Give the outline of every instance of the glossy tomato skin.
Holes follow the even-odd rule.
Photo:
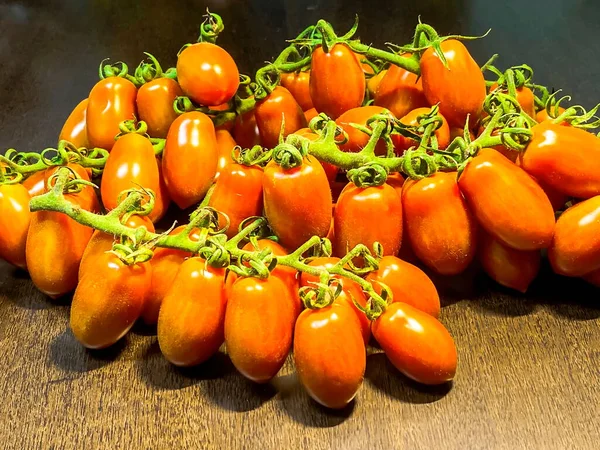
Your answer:
[[[446,383],[454,378],[457,366],[457,350],[453,339],[447,329],[435,318],[430,315],[402,302],[394,302],[388,306],[384,313],[373,322],[372,329],[373,334],[391,362],[398,370],[408,377],[422,384],[435,385]]]
[[[310,86],[310,93],[314,106],[318,112],[323,112],[332,119],[336,119],[347,110],[361,106],[364,99],[366,84],[364,73],[360,64],[350,48],[342,43],[336,43],[327,54],[321,46],[315,48],[312,54]]]
[[[381,71],[367,80],[367,89],[371,98],[375,98],[377,94],[380,85],[383,79],[386,75],[388,71],[387,69]]]
[[[294,97],[304,112],[314,107],[310,93],[310,71],[300,71],[302,72],[282,73],[281,76],[281,85],[287,89]]]
[[[79,148],[83,147],[88,148],[89,144],[87,136],[86,121],[86,116],[88,103],[88,99],[86,98],[79,103],[73,110],[67,118],[59,135],[59,141],[64,140],[71,142],[75,147]]]
[[[19,268],[26,269],[26,244],[28,232],[31,220],[31,214],[29,208],[29,202],[31,198],[27,188],[20,184],[2,184],[0,187],[0,258]]]
[[[296,100],[288,90],[281,86],[277,86],[268,96],[257,102],[255,110],[255,115],[262,145],[268,148],[273,148],[278,144],[282,125],[282,120],[285,121],[283,133],[284,138],[288,135],[299,129],[306,127],[307,123],[302,109]]]
[[[193,366],[204,362],[217,352],[224,341],[224,323],[226,306],[227,302],[224,283],[225,269],[210,267],[203,258],[193,257],[182,263],[178,272],[162,303],[159,314],[157,330],[159,345],[164,356],[172,363],[178,366]]]
[[[452,126],[464,127],[468,114],[470,126],[478,122],[486,94],[485,80],[479,66],[471,56],[462,42],[452,39],[444,40],[440,45],[447,62],[447,69],[432,47],[428,48],[423,54],[420,60],[421,75],[425,97],[430,105],[439,104],[440,112]]]
[[[526,86],[521,87],[516,89],[516,99],[519,104],[524,112],[532,118],[536,118],[535,107],[535,98],[532,90]],[[498,89],[498,84],[494,83],[490,88],[490,93]],[[508,93],[508,90],[503,90],[503,92]]]
[[[227,165],[233,162],[232,157],[232,151],[237,145],[231,134],[228,130],[222,129],[218,129],[215,133],[217,145],[218,153],[218,164],[217,171],[215,177],[218,178],[220,174],[224,169]]]
[[[215,106],[228,102],[235,94],[239,85],[239,73],[236,63],[227,51],[216,45],[205,41],[188,46],[179,55],[177,63],[177,75],[179,83],[184,93],[194,101],[202,105]]]
[[[89,95],[86,113],[86,129],[89,146],[103,148],[110,151],[115,143],[115,137],[120,132],[119,125],[122,121],[135,119],[136,111],[136,103],[137,89],[133,83],[123,77],[108,77],[96,83]]]
[[[411,111],[418,108],[427,107],[428,105],[423,89],[422,80],[417,75],[395,65],[391,65],[384,77],[381,80],[374,98],[374,104],[386,108],[392,112],[395,117],[403,117]]]
[[[481,226],[494,237],[508,246],[518,250],[536,250],[548,247],[552,241],[555,222],[554,211],[548,198],[542,189],[527,173],[492,149],[482,149],[477,156],[470,161],[459,178],[459,186],[471,210]]]
[[[434,133],[437,140],[439,150],[447,148],[450,143],[450,128],[445,118],[440,114],[439,114],[442,119],[442,125]],[[399,120],[400,122],[406,125],[414,126],[418,125],[418,116],[430,113],[430,108],[418,108],[411,111]],[[411,147],[418,147],[419,143],[413,139],[398,135],[394,141],[395,149],[398,154],[402,154],[403,152]]]
[[[44,169],[43,171],[36,172],[23,181],[23,185],[28,191],[30,196],[33,197],[43,194],[45,190],[45,179],[46,177]]]
[[[348,134],[348,140],[346,143],[339,145],[340,150],[347,152],[358,152],[364,148],[367,144],[370,136],[363,132],[353,127],[351,123],[366,126],[367,120],[373,116],[385,112],[385,108],[377,106],[361,106],[347,111],[342,114],[336,119],[336,123]],[[379,140],[376,146],[375,154],[381,156],[386,154],[386,146],[384,140]]]
[[[243,148],[251,148],[255,145],[261,145],[261,141],[260,132],[256,121],[255,110],[252,110],[238,116],[235,121],[232,134],[235,141]]]
[[[99,256],[94,262],[94,269],[86,272],[78,285],[73,298],[70,315],[70,325],[74,335],[81,344],[90,349],[102,349],[114,344],[129,331],[139,316],[141,312],[149,286],[151,273],[148,264],[125,265],[115,254],[106,253]]]
[[[269,162],[265,168],[263,182],[263,194],[265,214],[270,224],[284,247],[291,249],[295,249],[314,235],[322,237],[326,236],[330,227],[332,215],[331,207],[332,203],[331,192],[325,171],[317,159],[312,157],[304,159],[302,165],[291,169],[284,169],[273,161]]]
[[[321,162],[322,166],[330,183],[334,182],[337,176],[339,170],[337,166],[326,162]],[[303,128],[294,132],[293,134],[299,135],[307,138],[313,141],[315,141],[320,137],[308,128]]]
[[[276,375],[283,365],[292,345],[292,337],[295,320],[293,303],[289,297],[289,293],[283,282],[278,277],[270,277],[266,279],[244,278],[235,281],[231,289],[227,305],[225,319],[225,340],[228,354],[237,370],[245,377],[257,383],[266,383]]]
[[[327,408],[338,409],[345,407],[356,395],[361,387],[366,366],[366,353],[358,320],[349,307],[342,305],[334,304],[325,308],[312,310],[308,309],[301,314],[296,323],[294,337],[294,361],[299,378],[302,384],[313,399]]]
[[[533,136],[526,149],[520,156],[520,163],[522,168],[541,182],[559,192],[578,198],[586,199],[600,194],[600,139],[587,131],[573,127],[568,127],[546,122],[532,128]]]
[[[215,177],[218,163],[218,149],[214,125],[208,116],[200,112],[193,111],[181,115],[173,123],[168,132],[162,160],[163,175],[170,197],[183,210],[201,201],[210,187]]]
[[[379,268],[368,275],[365,279],[372,283],[375,290],[381,294],[382,290],[381,283],[385,284],[389,288],[392,293],[394,302],[402,302],[414,307],[438,319],[440,312],[440,300],[437,290],[429,277],[419,268],[394,256],[384,256],[379,262]]]
[[[459,189],[456,172],[437,172],[431,176],[418,180],[407,180],[403,186],[402,195],[406,230],[410,246],[416,255],[422,262],[433,270],[443,275],[455,275],[461,273],[470,265],[476,254],[477,240],[477,223]]]
[[[173,104],[177,96],[183,96],[183,92],[176,80],[168,78],[158,78],[142,85],[139,89],[136,101],[139,119],[147,123],[148,129],[148,133],[151,137],[162,138],[166,138],[170,126],[177,117],[177,113],[173,110]]]

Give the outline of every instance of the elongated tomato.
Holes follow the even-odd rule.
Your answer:
[[[381,80],[374,98],[374,104],[386,108],[392,112],[395,117],[403,117],[411,111],[415,109],[428,106],[423,89],[422,80],[417,75],[395,65],[391,65],[384,76]]]
[[[183,92],[176,80],[168,78],[157,78],[141,86],[138,92],[136,102],[139,119],[145,121],[148,127],[148,133],[151,137],[164,138],[166,137],[170,126],[177,117],[173,104],[176,98],[183,95]]]
[[[86,115],[88,103],[88,99],[86,98],[77,105],[70,114],[64,124],[59,135],[59,141],[66,140],[70,142],[78,148],[85,147],[85,148],[89,147],[89,144],[87,136],[86,121]]]
[[[218,164],[217,171],[215,176],[217,179],[223,169],[228,165],[233,162],[232,157],[232,152],[234,148],[237,144],[230,133],[230,132],[224,129],[220,129],[215,132],[218,152]]]
[[[434,133],[437,140],[438,148],[440,149],[444,149],[450,144],[450,128],[445,118],[439,114],[442,120],[442,124]],[[430,108],[419,108],[411,111],[399,120],[400,122],[406,125],[413,126],[417,126],[419,116],[427,114],[431,111]],[[418,147],[419,143],[416,140],[399,135],[392,135],[397,137],[394,139],[395,149],[398,154],[402,154],[403,152],[411,147]]]
[[[314,107],[310,94],[310,71],[300,71],[302,72],[282,73],[281,76],[281,85],[287,89],[294,97],[304,112]]]
[[[340,150],[348,152],[358,152],[366,146],[369,140],[370,136],[351,125],[352,123],[359,125],[366,126],[367,120],[374,116],[386,112],[385,108],[377,106],[363,106],[348,110],[342,114],[336,119],[336,123],[348,134],[348,140],[346,143],[339,145]],[[383,140],[378,141],[375,151],[376,155],[386,155],[386,146]]]
[[[299,129],[306,127],[307,123],[302,109],[296,100],[288,90],[281,86],[277,86],[268,96],[257,102],[255,110],[255,115],[262,145],[268,148],[273,148],[278,144],[283,124],[283,138]]]
[[[238,116],[235,121],[232,134],[235,141],[243,148],[250,148],[256,145],[261,145],[261,138],[255,115],[255,110],[252,110]]]
[[[0,258],[22,269],[26,269],[26,244],[28,232],[31,220],[31,214],[29,208],[30,195],[26,187],[20,184],[2,184],[0,187]]]
[[[43,194],[45,191],[45,181],[46,177],[45,170],[41,170],[43,171],[36,172],[23,181],[23,185],[28,191],[31,197]]]

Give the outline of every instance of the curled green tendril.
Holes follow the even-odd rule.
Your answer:
[[[279,165],[284,169],[290,169],[301,166],[305,155],[302,150],[302,149],[288,143],[280,143],[273,150],[272,157],[273,161]]]
[[[376,162],[370,162],[364,166],[348,171],[347,176],[349,180],[359,187],[363,188],[381,186],[386,182],[388,173],[387,169]]]
[[[207,13],[204,17],[206,18],[200,27],[200,34],[197,42],[207,42],[215,44],[219,35],[224,31],[225,27],[222,19],[220,15],[210,12],[207,7]]]
[[[136,85],[140,86],[144,84],[159,78],[163,77],[164,74],[161,66],[158,60],[151,54],[147,52],[143,52],[147,57],[148,61],[142,61],[136,68],[134,73],[134,77],[137,81]]]

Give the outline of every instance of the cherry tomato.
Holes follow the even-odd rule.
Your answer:
[[[332,164],[325,162],[320,162],[323,168],[330,183],[334,182],[337,176],[338,171],[339,171],[338,167]],[[311,128],[302,128],[293,133],[307,138],[313,141],[315,141],[320,137],[309,129]]]
[[[550,116],[546,110],[547,109],[543,109],[538,112],[537,113],[535,117],[536,121],[540,123],[554,120],[554,118]],[[565,108],[560,107],[558,108],[559,112],[559,115],[565,112]],[[563,124],[563,125],[568,123],[565,122],[561,123]]]
[[[157,78],[141,86],[138,91],[136,103],[140,121],[141,120],[147,123],[148,129],[148,133],[151,137],[166,138],[170,125],[178,117],[173,107],[173,103],[178,96],[183,96],[183,92],[176,80],[168,78]]]
[[[363,106],[348,110],[339,116],[336,120],[336,124],[340,126],[348,135],[348,140],[346,143],[339,145],[340,150],[347,152],[358,152],[366,146],[369,140],[370,136],[363,132],[353,127],[351,123],[366,126],[367,120],[373,116],[385,112],[385,108],[377,106]],[[375,153],[380,156],[386,154],[386,145],[384,140],[379,140],[376,146]]]
[[[457,361],[457,352],[455,344],[449,332],[436,318],[409,305],[401,302],[394,302],[388,306],[384,313],[373,322],[372,329],[373,334],[391,362],[398,370],[408,377],[420,383],[431,385],[443,384],[453,379],[456,373]]]
[[[90,92],[86,115],[86,129],[89,146],[102,148],[110,151],[115,143],[115,138],[120,131],[118,126],[122,121],[134,119],[136,112],[136,103],[137,89],[133,83],[123,77],[108,77],[97,82]]]
[[[381,283],[385,284],[391,290],[394,302],[402,302],[414,307],[438,319],[440,312],[440,301],[438,293],[431,279],[419,268],[394,256],[384,256],[379,262],[379,268],[368,275],[365,279],[372,283],[377,293],[381,294],[382,290]]]
[[[179,366],[193,366],[204,362],[217,352],[224,341],[224,323],[227,300],[224,286],[225,269],[210,267],[203,258],[196,257],[188,259],[182,263],[176,276],[161,305],[158,321],[157,331],[160,348],[164,356],[172,363]]]
[[[234,365],[243,376],[257,383],[266,383],[276,375],[283,365],[292,345],[292,337],[295,320],[293,303],[289,297],[289,293],[284,283],[277,277],[269,277],[265,279],[250,278],[238,279],[232,286],[227,305],[225,319],[225,340],[228,353]]]
[[[508,246],[518,250],[536,250],[548,247],[552,241],[555,222],[554,211],[547,196],[538,184],[523,170],[500,155],[494,149],[483,149],[466,166],[459,179],[459,186],[471,210],[484,229],[494,237]]]
[[[326,174],[318,160],[311,158],[304,158],[302,165],[289,169],[284,169],[273,161],[268,163],[264,172],[263,186],[265,215],[283,247],[293,249],[297,248],[312,236],[326,237],[331,223],[332,214],[331,210],[332,200],[331,192]]]
[[[215,177],[218,163],[218,148],[214,126],[210,118],[203,113],[194,111],[183,114],[174,121],[168,133],[162,159],[163,174],[170,197],[181,209],[187,208],[201,201],[210,187]]]
[[[304,112],[314,107],[310,94],[310,71],[300,71],[302,72],[284,73],[281,74],[281,85],[287,89],[294,97]]]
[[[519,104],[524,112],[531,117],[534,118],[536,117],[535,108],[535,98],[532,90],[526,86],[523,86],[516,89],[516,99]],[[498,84],[494,83],[490,88],[490,93],[498,89]],[[508,89],[501,91],[507,93],[508,93]]]
[[[45,183],[46,175],[44,170],[36,172],[23,181],[23,186],[28,190],[30,197],[41,195],[45,192]]]
[[[315,108],[311,108],[311,109],[304,111],[305,119],[306,117],[307,124],[310,123],[311,120],[319,114]]]
[[[228,130],[220,129],[215,131],[217,145],[218,155],[218,161],[217,172],[215,176],[217,179],[221,172],[228,164],[232,163],[232,152],[233,148],[237,146],[237,144]]]
[[[311,397],[325,407],[336,409],[342,408],[352,401],[361,387],[366,366],[366,357],[365,346],[360,331],[360,325],[354,313],[345,305],[334,304],[321,309],[307,309],[301,314],[296,323],[294,337],[294,360],[299,379]]]
[[[418,180],[407,180],[404,185],[402,195],[406,230],[410,246],[418,258],[429,267],[438,273],[445,275],[455,275],[461,273],[469,266],[476,254],[477,238],[477,224],[468,207],[458,187],[456,172],[437,172],[431,176]]]
[[[439,149],[446,149],[450,143],[450,128],[445,118],[440,115],[442,119],[442,125],[434,133],[437,140]],[[418,117],[430,112],[430,108],[419,108],[409,112],[409,113],[400,119],[400,122],[406,125],[413,126],[418,126]],[[403,152],[411,147],[418,147],[419,143],[416,140],[399,135],[393,135],[398,137],[394,141],[395,149],[398,154],[402,154]]]
[[[425,97],[430,105],[439,104],[440,112],[452,126],[464,127],[468,114],[470,126],[476,124],[479,118],[486,95],[486,87],[484,78],[480,68],[474,60],[462,42],[452,39],[447,39],[440,44],[447,63],[447,69],[432,47],[428,48],[423,54],[420,60],[421,75]]]
[[[64,140],[68,141],[78,148],[84,147],[88,149],[89,145],[86,128],[86,115],[88,103],[88,99],[86,98],[77,105],[70,114],[64,124],[59,135],[59,141]]]
[[[382,78],[374,98],[374,104],[386,108],[392,112],[395,117],[403,117],[411,111],[418,108],[427,107],[428,104],[423,91],[423,85],[421,79],[414,74],[396,65],[391,65],[384,77]]]
[[[379,86],[380,86],[383,79],[386,75],[388,71],[387,69],[381,71],[367,80],[367,89],[371,98],[375,98],[377,94]]]
[[[149,286],[151,274],[149,266],[145,264],[126,265],[117,255],[110,253],[106,253],[99,256],[94,262],[94,268],[86,272],[78,285],[73,298],[70,315],[70,326],[77,340],[86,347],[92,349],[106,348],[115,343],[129,331],[141,313]]]
[[[261,141],[259,129],[256,121],[255,109],[238,116],[235,121],[233,131],[233,139],[243,148],[251,148],[255,145],[261,145]]]
[[[4,259],[11,264],[26,270],[26,244],[28,232],[31,220],[31,214],[29,208],[30,195],[26,187],[20,184],[0,184],[0,259]]]
[[[176,68],[179,83],[183,91],[194,101],[202,105],[215,106],[228,102],[235,94],[239,85],[239,73],[236,63],[227,51],[216,45],[205,41],[188,46],[179,54]]]
[[[346,44],[337,43],[326,53],[321,45],[314,49],[312,55],[310,85],[310,94],[317,112],[323,112],[332,119],[336,119],[347,110],[361,106],[364,99],[366,84],[365,76],[360,64],[350,48]]]
[[[405,182],[405,178],[404,177],[401,173],[397,172],[392,172],[394,173],[389,173],[387,178],[386,183],[395,189],[398,195],[401,197],[402,193],[403,186]]]

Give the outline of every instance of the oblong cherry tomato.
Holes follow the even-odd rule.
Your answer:
[[[510,247],[520,250],[536,250],[548,247],[552,241],[555,222],[554,211],[547,196],[542,189],[527,173],[492,149],[483,149],[467,164],[458,181],[460,189],[466,199],[470,209],[484,229],[494,237]]]
[[[269,277],[265,279],[257,279],[249,277],[236,280],[232,287],[228,300],[225,318],[225,340],[228,354],[237,370],[245,377],[257,383],[266,383],[276,375],[283,365],[292,345],[292,337],[295,320],[293,303],[283,282],[278,277]]]
[[[255,113],[256,121],[259,131],[261,144],[268,148],[273,148],[278,144],[282,126],[282,121],[284,121],[283,137],[307,126],[306,119],[301,107],[296,100],[288,90],[282,86],[278,86],[266,97],[256,103]]]
[[[445,118],[440,113],[439,115],[442,119],[442,124],[434,133],[437,140],[439,150],[447,148],[450,143],[450,128]],[[430,108],[419,108],[411,111],[399,120],[400,122],[406,125],[413,126],[418,126],[418,117],[430,112]],[[413,146],[417,147],[420,144],[416,140],[399,135],[393,135],[398,137],[393,141],[397,153],[401,154],[406,150]]]
[[[29,202],[31,197],[26,187],[21,184],[0,184],[0,258],[19,268],[26,269],[26,244],[28,232],[31,220],[31,213],[29,207]]]
[[[92,349],[106,348],[115,343],[129,331],[141,313],[149,286],[151,274],[149,264],[138,264],[126,265],[117,255],[110,253],[106,253],[99,256],[94,262],[94,268],[86,272],[78,285],[74,295],[70,313],[70,326],[77,340],[86,347]]]
[[[385,284],[389,288],[392,293],[394,302],[402,302],[414,307],[438,319],[440,312],[440,300],[437,290],[429,277],[419,268],[394,256],[384,256],[379,262],[378,269],[370,273],[366,278],[367,281],[371,282],[377,293],[381,294],[382,290],[381,283]]]
[[[423,89],[423,85],[421,79],[414,74],[398,66],[392,64],[385,75],[381,80],[374,98],[374,104],[386,108],[392,112],[396,118],[403,117],[411,111],[418,108],[427,107],[428,105]]]
[[[516,99],[524,113],[535,119],[536,116],[535,107],[535,98],[534,94],[532,90],[526,86],[522,86],[516,89]],[[490,93],[491,93],[498,89],[498,84],[494,83],[490,88]],[[508,92],[507,88],[500,91],[507,93]]]
[[[408,377],[420,383],[431,385],[443,384],[453,379],[455,375],[457,366],[457,351],[453,338],[445,327],[435,318],[430,315],[402,302],[393,302],[387,308],[373,323],[372,330],[374,336],[388,358],[399,371]]]
[[[445,275],[455,275],[461,273],[469,266],[476,254],[477,238],[477,224],[467,205],[458,187],[456,172],[437,172],[431,176],[418,180],[407,180],[404,185],[402,193],[402,199],[407,236],[411,247],[417,257],[426,265],[438,273]]]
[[[332,164],[325,162],[321,161],[322,166],[330,183],[334,182],[337,176],[339,169],[338,167]],[[309,129],[311,128],[303,128],[298,130],[293,133],[307,138],[313,141],[315,141],[320,137]]]
[[[367,89],[369,93],[371,98],[375,98],[377,94],[379,86],[381,85],[381,82],[386,75],[388,71],[387,69],[381,71],[367,80]]]
[[[188,259],[182,263],[178,272],[160,307],[157,330],[159,344],[161,351],[168,361],[178,366],[193,366],[204,362],[217,352],[224,341],[224,324],[227,299],[225,293],[225,269],[211,267],[203,258],[195,257]]]
[[[179,54],[177,62],[177,77],[182,90],[194,101],[202,105],[215,106],[228,102],[235,94],[239,85],[239,72],[235,62],[229,53],[222,48],[214,44],[206,42],[200,42],[187,47]]]
[[[148,127],[148,133],[151,137],[164,138],[166,137],[170,126],[177,117],[173,104],[176,98],[183,95],[183,91],[177,82],[173,79],[161,77],[148,82],[140,87],[137,96],[136,102],[139,119],[145,122]]]
[[[261,145],[261,141],[259,129],[256,121],[255,110],[252,110],[237,116],[234,124],[233,135],[234,140],[243,148],[251,148],[255,145]]]
[[[218,153],[218,161],[217,172],[215,176],[217,179],[221,172],[228,164],[232,163],[232,154],[233,148],[237,146],[237,144],[230,133],[230,132],[224,129],[218,129],[215,133],[217,145]]]
[[[263,194],[265,214],[270,224],[284,247],[291,249],[296,249],[303,243],[313,236],[325,237],[329,230],[332,217],[332,198],[327,176],[319,161],[312,157],[305,158],[300,166],[289,169],[284,169],[273,161],[269,162],[265,168],[263,182]]]
[[[310,93],[310,71],[299,71],[301,72],[283,73],[281,75],[281,85],[287,89],[294,97],[304,112],[314,107]]]
[[[120,131],[119,124],[124,121],[134,119],[136,112],[136,103],[137,89],[133,83],[123,77],[108,77],[97,82],[90,92],[86,113],[86,127],[88,142],[91,147],[99,147],[110,151],[115,143],[115,138]]]
[[[323,112],[334,120],[347,110],[361,106],[364,99],[366,84],[365,77],[361,66],[354,54],[346,44],[337,43],[326,53],[321,45],[315,48],[312,54],[310,85],[310,93],[314,106],[318,112]]]
[[[311,109],[304,111],[305,119],[306,117],[307,124],[310,123],[311,120],[319,114],[315,108],[311,108]]]
[[[295,325],[294,342],[294,360],[300,381],[312,398],[325,407],[336,409],[342,408],[352,401],[361,387],[366,366],[366,353],[358,320],[351,310],[344,305],[334,304],[321,309],[307,309],[299,317]]]
[[[423,54],[420,60],[421,75],[425,97],[430,105],[439,104],[440,112],[452,126],[464,127],[468,114],[470,126],[476,124],[479,118],[486,95],[486,87],[484,78],[480,68],[461,41],[450,39],[441,42],[440,46],[447,62],[447,68],[432,47],[428,48]]]
[[[339,145],[340,150],[348,152],[358,152],[366,146],[369,140],[370,136],[352,126],[351,123],[366,126],[367,120],[376,115],[385,112],[385,108],[378,106],[361,106],[347,111],[342,114],[336,119],[336,123],[348,134],[348,140],[346,143]],[[376,146],[375,155],[386,155],[386,145],[384,140],[379,140]]]
[[[218,162],[218,150],[214,124],[208,116],[200,112],[193,111],[180,115],[173,123],[167,136],[162,161],[163,176],[171,199],[183,210],[201,201],[213,182],[216,174]]]
[[[23,186],[25,186],[29,193],[30,197],[41,195],[45,192],[45,185],[46,175],[44,170],[36,172],[23,181]]]
[[[83,147],[88,148],[89,144],[87,135],[86,122],[86,115],[88,103],[88,99],[87,98],[83,100],[75,107],[66,120],[59,135],[59,141],[64,140],[71,142],[75,147],[79,148]]]

